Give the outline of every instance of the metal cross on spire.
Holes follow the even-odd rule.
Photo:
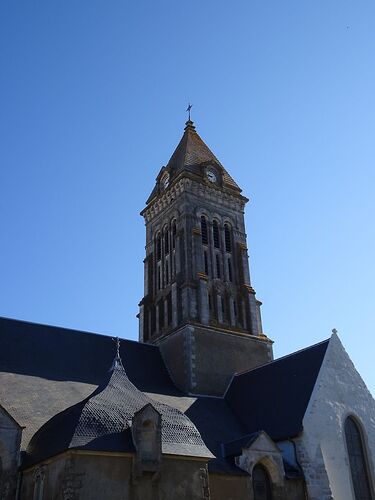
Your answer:
[[[188,121],[191,121],[191,115],[192,103],[191,105],[189,101],[188,106],[186,110],[187,113],[188,111]]]

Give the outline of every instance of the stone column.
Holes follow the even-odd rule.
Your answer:
[[[200,317],[199,318],[201,323],[205,325],[209,325],[209,319],[210,315],[209,308],[208,292],[207,285],[207,279],[205,273],[198,273],[199,279],[199,313]]]
[[[256,300],[255,294],[255,290],[251,286],[245,285],[248,292],[248,300],[250,320],[250,330],[253,335],[258,335],[262,333],[262,328],[260,318],[260,302]]]
[[[143,342],[144,340],[144,304],[140,305],[139,320],[139,338],[140,342]]]
[[[160,305],[158,302],[155,307],[155,327],[156,333],[158,336],[159,332],[159,309]]]
[[[249,266],[248,255],[247,246],[240,242],[239,247],[241,254],[242,275],[244,284],[247,285],[251,286],[250,277]]]
[[[230,312],[230,322],[231,326],[236,326],[237,319],[236,316],[234,308],[234,300],[231,296],[229,300]]]
[[[172,328],[176,328],[178,323],[178,311],[177,290],[177,284],[175,281],[172,285],[171,289],[172,307]]]
[[[201,239],[201,233],[200,229],[196,228],[193,228],[192,232],[193,236],[193,251],[195,268],[195,272],[200,273],[204,273],[205,271],[203,252],[202,240]]]
[[[217,318],[219,323],[222,323],[223,321],[223,308],[222,304],[223,298],[221,295],[217,294]]]
[[[164,326],[165,328],[167,324],[168,325],[168,300],[166,299],[165,298],[163,302],[164,308]]]

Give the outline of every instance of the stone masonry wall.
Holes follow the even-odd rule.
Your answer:
[[[355,500],[352,484],[344,431],[345,419],[352,414],[362,427],[372,484],[374,487],[375,441],[375,402],[346,352],[337,336],[333,335],[331,339],[308,407],[303,422],[304,431],[301,437],[296,440],[298,459],[304,471],[310,500]]]
[[[17,471],[22,430],[14,420],[10,416],[7,412],[3,410],[0,405],[0,500],[13,500],[15,496],[16,485],[17,481]]]

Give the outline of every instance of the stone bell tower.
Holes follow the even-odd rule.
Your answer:
[[[156,184],[141,214],[145,218],[146,230],[146,252],[144,278],[144,297],[140,303],[140,341],[159,345],[166,364],[177,386],[189,393],[219,395],[224,392],[233,374],[272,361],[272,343],[262,332],[260,308],[261,303],[257,300],[250,279],[246,236],[244,220],[244,207],[248,200],[241,193],[241,189],[196,132],[193,122],[188,120],[182,138],[167,165],[161,169],[156,179]]]

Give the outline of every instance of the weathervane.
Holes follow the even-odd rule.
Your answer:
[[[191,105],[189,101],[187,109],[186,108],[186,112],[188,112],[188,121],[191,121],[191,113],[192,103]]]

